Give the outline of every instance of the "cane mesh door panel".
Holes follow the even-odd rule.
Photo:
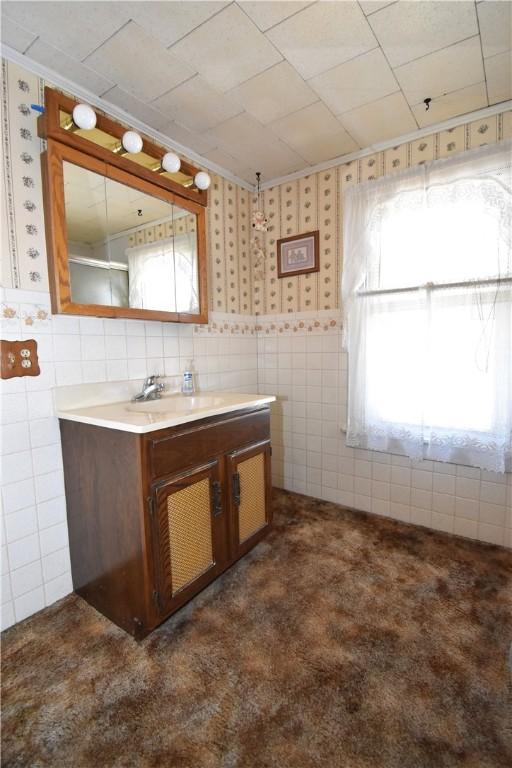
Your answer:
[[[214,561],[213,554],[210,501],[210,478],[205,478],[167,496],[167,516],[169,539],[171,577],[172,595],[192,582],[211,567]]]
[[[240,486],[240,501],[238,509],[239,535],[239,543],[243,542],[266,525],[266,502],[265,465],[265,454],[261,452],[245,460],[239,462],[237,466]]]

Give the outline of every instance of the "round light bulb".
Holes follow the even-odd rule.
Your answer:
[[[97,120],[94,110],[88,104],[77,104],[73,109],[72,115],[73,121],[78,128],[88,130],[95,128]]]
[[[123,148],[129,153],[137,153],[141,152],[143,145],[143,141],[140,135],[134,131],[128,131],[123,134],[122,141]]]
[[[179,171],[181,166],[181,161],[179,157],[176,153],[172,152],[168,152],[162,157],[161,164],[163,169],[167,172],[171,173],[175,173]]]
[[[202,190],[206,190],[209,188],[211,181],[210,175],[202,170],[195,175],[194,180],[195,185],[198,189]]]

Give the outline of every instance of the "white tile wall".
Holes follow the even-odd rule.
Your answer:
[[[41,376],[0,381],[2,429],[0,446],[2,483],[2,550],[2,628],[8,627],[72,591],[59,427],[54,412],[52,391],[55,386],[101,381],[140,379],[152,372],[176,378],[166,381],[173,388],[179,386],[179,375],[192,358],[199,388],[257,392],[257,341],[255,337],[236,337],[225,335],[202,337],[194,335],[192,327],[166,323],[55,316],[28,326],[23,321],[24,311],[34,315],[34,306],[49,308],[49,295],[43,293],[2,290],[0,303],[16,310],[18,317],[2,321],[2,339],[37,339]],[[230,320],[239,322],[238,316],[230,315]]]
[[[260,316],[259,322],[263,329],[258,338],[258,379],[260,391],[278,394],[278,402],[272,406],[273,482],[278,486],[366,511],[480,540],[512,547],[512,474],[498,475],[473,468],[430,461],[415,462],[401,456],[347,448],[342,430],[345,421],[347,394],[347,363],[339,330],[280,333],[277,325],[273,335],[268,335],[268,319]],[[307,319],[307,313],[299,316],[287,314],[291,326],[297,318]]]

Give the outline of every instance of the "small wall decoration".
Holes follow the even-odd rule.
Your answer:
[[[257,210],[252,213],[252,226],[253,230],[258,231],[267,232],[267,219],[264,215],[262,211]]]
[[[278,277],[281,278],[319,271],[319,230],[307,233],[283,238],[277,241]]]

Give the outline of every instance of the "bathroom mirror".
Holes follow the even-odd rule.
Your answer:
[[[194,201],[184,198],[105,162],[50,139],[44,158],[45,204],[53,310],[57,312],[103,316],[170,320],[177,322],[206,322],[205,208]]]

